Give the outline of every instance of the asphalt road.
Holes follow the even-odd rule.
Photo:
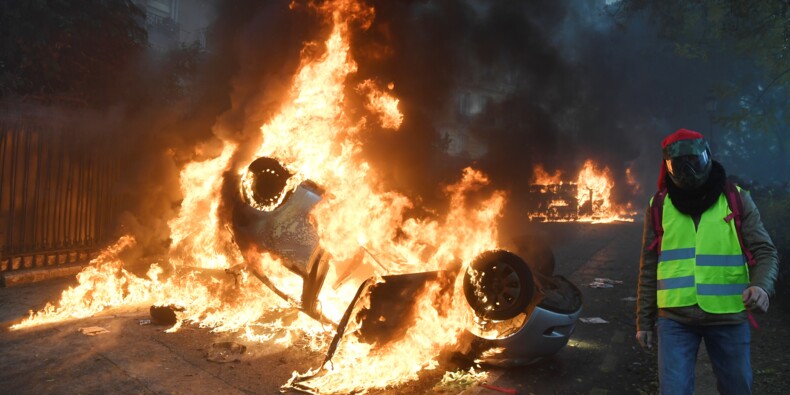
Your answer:
[[[136,306],[109,311],[90,318],[18,331],[7,331],[9,325],[22,319],[30,309],[39,309],[47,301],[56,301],[62,290],[73,284],[73,280],[56,280],[43,283],[0,289],[0,392],[14,394],[88,394],[93,393],[152,394],[276,394],[294,371],[304,371],[318,364],[323,356],[297,346],[286,348],[275,343],[244,343],[248,348],[240,362],[216,363],[206,359],[214,344],[239,341],[235,334],[219,333],[187,325],[175,333],[164,333],[161,326],[139,324],[148,317],[148,306]],[[634,313],[639,253],[642,228],[640,223],[612,224],[542,224],[530,230],[550,241],[554,248],[557,264],[555,272],[564,275],[580,287],[584,297],[583,317],[598,317],[608,322],[597,324],[579,323],[570,343],[555,356],[526,367],[508,369],[482,368],[489,373],[488,383],[519,394],[627,394],[656,393],[656,356],[642,351],[634,341]],[[790,367],[783,351],[789,348],[790,311],[787,299],[775,298],[769,314],[758,318],[762,328],[753,335],[753,363],[755,370],[755,394],[786,393]],[[434,393],[433,388],[445,372],[460,368],[454,359],[445,359],[437,369],[424,372],[419,380],[396,388],[372,391],[376,394]],[[702,352],[697,371],[698,394],[715,393],[715,382]],[[464,390],[465,394],[498,394],[496,390],[475,386]],[[612,288],[594,288],[589,286],[597,277],[612,280]],[[91,336],[80,333],[79,328],[102,327],[108,332]]]

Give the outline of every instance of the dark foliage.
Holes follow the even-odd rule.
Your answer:
[[[142,27],[144,12],[130,0],[5,0],[0,6],[0,35],[2,42],[0,57],[0,95],[5,98],[14,97],[61,97],[80,102],[92,104],[114,101],[107,92],[117,93],[118,77],[147,45],[147,34]]]
[[[707,107],[711,117],[726,130],[720,131],[726,151],[719,152],[737,160],[742,158],[746,161],[765,160],[776,162],[780,173],[790,173],[790,141],[785,130],[790,117],[787,106],[790,86],[790,0],[747,1],[741,0],[667,1],[623,0],[611,8],[622,23],[629,23],[636,15],[644,13],[658,25],[661,35],[673,43],[676,53],[684,57],[703,60],[711,71],[729,63],[738,62],[741,66],[737,74],[718,82],[712,90]],[[757,140],[768,141],[768,147],[758,144],[743,144]]]

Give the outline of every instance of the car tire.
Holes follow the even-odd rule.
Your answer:
[[[250,164],[247,171],[252,175],[251,195],[250,198],[254,201],[246,203],[261,206],[270,206],[278,202],[282,193],[286,193],[286,196],[280,204],[281,206],[290,195],[290,191],[285,191],[287,181],[292,175],[282,164],[273,158],[265,157],[259,157]]]
[[[524,311],[530,303],[534,294],[535,285],[530,268],[520,257],[508,251],[502,250],[491,250],[478,255],[470,265],[465,274],[463,283],[464,293],[468,303],[478,316],[492,320],[506,320],[514,317]]]

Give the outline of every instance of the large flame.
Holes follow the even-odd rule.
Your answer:
[[[632,222],[635,213],[629,203],[623,206],[612,203],[611,194],[614,184],[611,172],[608,167],[601,168],[593,160],[586,160],[575,181],[564,181],[562,172],[557,171],[551,175],[539,164],[534,169],[533,185],[541,187],[537,191],[544,192],[548,190],[555,193],[549,195],[554,199],[541,205],[541,211],[534,211],[529,214],[530,218],[537,218],[560,222],[571,220],[583,222],[604,223],[616,221]],[[630,188],[638,188],[629,168],[626,173]],[[553,218],[550,213],[554,212],[560,208],[565,215]],[[565,191],[565,199],[558,199],[556,195],[562,196]],[[534,199],[541,199],[545,196],[533,196]],[[573,196],[566,196],[571,191],[575,192]]]
[[[347,79],[358,69],[350,54],[350,23],[367,27],[375,14],[372,8],[355,1],[339,0],[313,5],[332,25],[331,33],[324,42],[320,52],[304,51],[302,62],[277,114],[261,127],[262,143],[255,155],[275,158],[294,174],[288,185],[291,189],[308,178],[328,191],[310,214],[332,267],[325,284],[337,284],[320,295],[322,314],[337,323],[358,285],[338,282],[337,268],[354,257],[364,256],[363,262],[375,276],[446,269],[469,261],[480,252],[496,247],[496,224],[505,203],[505,193],[497,191],[488,194],[487,198],[470,201],[469,196],[489,184],[485,174],[471,168],[466,168],[457,180],[444,188],[448,198],[447,214],[440,218],[409,218],[405,214],[414,204],[400,192],[385,189],[374,169],[359,156],[363,149],[360,136],[374,130],[397,130],[403,120],[390,82],[384,90],[372,79],[346,90]],[[80,285],[64,292],[57,307],[49,305],[13,329],[93,315],[110,307],[143,303],[179,306],[178,318],[219,331],[237,331],[250,340],[289,342],[295,331],[312,336],[315,348],[325,348],[332,334],[305,316],[287,326],[263,320],[265,312],[289,307],[288,302],[267,291],[241,267],[247,264],[257,265],[290,295],[299,295],[302,279],[285,269],[278,259],[266,253],[249,254],[238,249],[228,225],[220,221],[222,175],[231,172],[242,175],[246,168],[232,159],[238,154],[236,145],[226,141],[221,155],[211,160],[190,163],[182,170],[180,180],[184,197],[178,217],[169,222],[172,242],[168,260],[152,267],[145,279],[126,271],[118,252],[134,243],[127,236],[108,249],[78,276]],[[376,348],[347,335],[324,374],[311,382],[325,392],[350,392],[393,385],[416,378],[418,372],[435,366],[440,349],[456,341],[459,334],[473,322],[461,291],[453,292],[439,309],[435,304],[437,289],[428,288],[417,301],[418,317],[401,340]],[[363,96],[369,116],[352,118],[344,93],[351,91]],[[221,278],[228,275],[217,268],[235,273],[235,282]]]

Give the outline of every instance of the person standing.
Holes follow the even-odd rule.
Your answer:
[[[662,395],[693,394],[696,360],[700,342],[704,341],[721,394],[751,394],[752,376],[750,357],[751,334],[749,324],[752,312],[767,313],[778,272],[778,253],[762,222],[757,208],[747,191],[728,183],[724,167],[712,158],[710,147],[700,133],[681,128],[662,140],[663,159],[658,182],[659,191],[653,198],[646,212],[638,287],[636,339],[643,348],[652,349],[655,330],[658,342],[659,386]],[[727,188],[734,188],[742,203],[740,214],[740,235],[733,220],[732,197],[728,199]]]

